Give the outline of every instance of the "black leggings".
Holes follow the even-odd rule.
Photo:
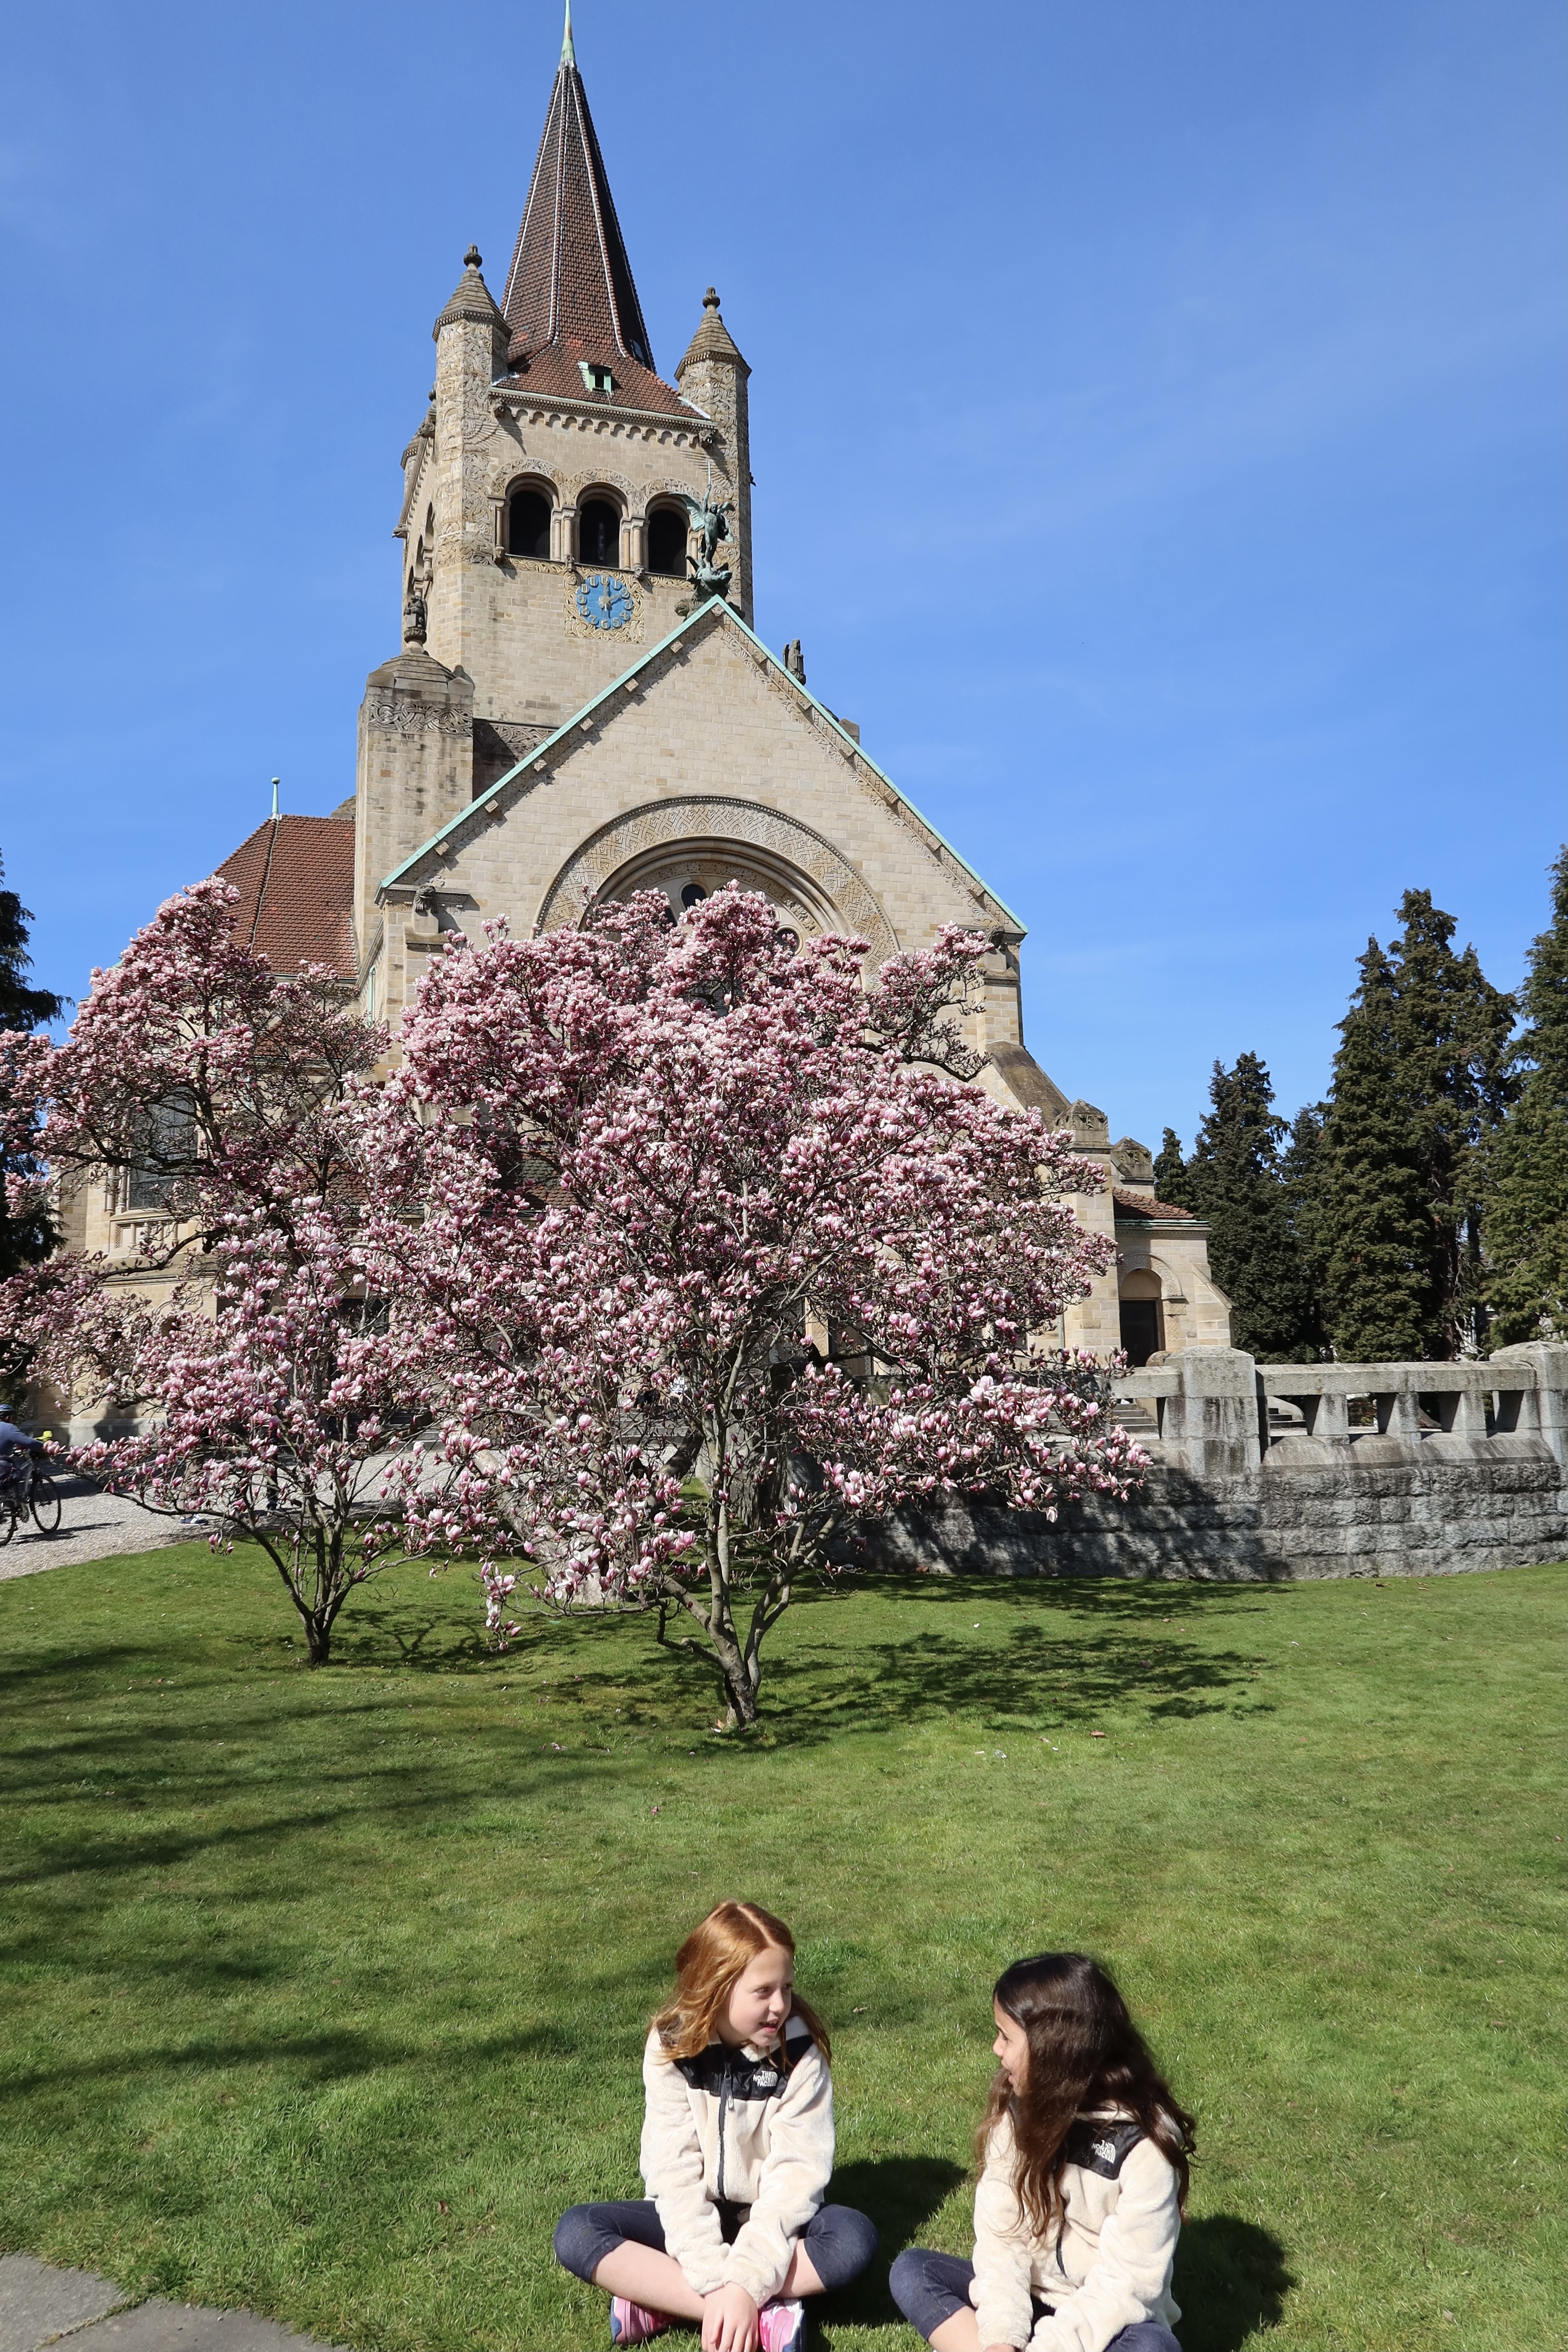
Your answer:
[[[662,2252],[666,2251],[664,2234],[653,2200],[578,2205],[567,2210],[556,2227],[553,2242],[556,2257],[571,2273],[591,2284],[601,2262],[627,2241]],[[853,2208],[826,2204],[812,2215],[801,2241],[825,2291],[832,2291],[849,2284],[868,2266],[878,2250],[878,2233],[870,2220]],[[721,2201],[718,2210],[725,2242],[733,2244],[748,2210]]]
[[[914,2247],[897,2256],[890,2275],[890,2290],[903,2315],[926,2340],[958,2310],[969,2307],[969,2289],[975,2274],[973,2264],[957,2257]],[[1105,2352],[1181,2352],[1175,2337],[1159,2323],[1143,2322],[1123,2328],[1105,2347]],[[1035,2299],[1034,2316],[1037,2321],[1050,2307]]]

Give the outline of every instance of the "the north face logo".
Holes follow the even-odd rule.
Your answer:
[[[1092,2143],[1092,2153],[1103,2162],[1113,2163],[1118,2153],[1115,2142],[1108,2139],[1103,2139]]]

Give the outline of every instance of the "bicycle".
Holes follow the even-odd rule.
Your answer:
[[[27,1456],[22,1456],[0,1486],[0,1548],[10,1542],[19,1522],[30,1516],[40,1533],[50,1535],[58,1530],[62,1510],[62,1496],[48,1469]]]

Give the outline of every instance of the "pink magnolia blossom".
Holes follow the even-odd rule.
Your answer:
[[[147,1255],[133,1262],[63,1252],[0,1286],[0,1347],[22,1344],[79,1410],[139,1420],[141,1433],[105,1437],[69,1456],[72,1465],[157,1511],[208,1517],[214,1546],[246,1536],[267,1552],[303,1622],[311,1663],[325,1661],[343,1601],[382,1563],[401,1529],[385,1475],[425,1416],[418,1332],[368,1287],[360,1237],[373,1174],[365,1150],[376,1129],[364,1083],[385,1043],[319,971],[279,978],[232,930],[233,889],[209,881],[170,900],[92,990],[62,1047],[31,1039],[28,1082],[47,1108],[42,1146],[57,1181],[121,1184],[137,1171],[165,1213],[150,1216]]]
[[[420,1321],[441,1423],[444,1478],[400,1472],[404,1504],[423,1541],[484,1555],[492,1630],[507,1633],[522,1558],[543,1595],[647,1609],[715,1668],[735,1724],[755,1719],[763,1642],[803,1575],[841,1573],[861,1520],[938,1491],[984,1492],[1049,1513],[1080,1494],[1126,1495],[1147,1460],[1104,1412],[1104,1370],[1038,1344],[1113,1256],[1111,1243],[1085,1232],[1063,1195],[1101,1182],[1033,1113],[1002,1107],[967,1080],[980,1066],[957,1023],[987,942],[954,929],[862,985],[863,941],[824,937],[796,950],[764,898],[728,888],[674,926],[654,892],[525,942],[493,926],[482,946],[457,940],[427,977],[403,1026],[404,1063],[381,1104],[382,1197],[426,1202],[417,1234],[384,1212],[364,1235],[378,1283],[398,1267],[421,1294]]]

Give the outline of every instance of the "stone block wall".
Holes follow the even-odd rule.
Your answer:
[[[1147,1443],[1153,1464],[1139,1496],[1122,1506],[1093,1500],[1064,1508],[1058,1522],[965,1497],[900,1514],[874,1532],[873,1557],[879,1565],[1004,1573],[1237,1580],[1445,1574],[1568,1559],[1568,1347],[1540,1344],[1506,1349],[1478,1364],[1259,1366],[1239,1350],[1197,1347],[1118,1383],[1119,1393],[1156,1408],[1159,1436]],[[1311,1426],[1280,1422],[1281,1407]]]

